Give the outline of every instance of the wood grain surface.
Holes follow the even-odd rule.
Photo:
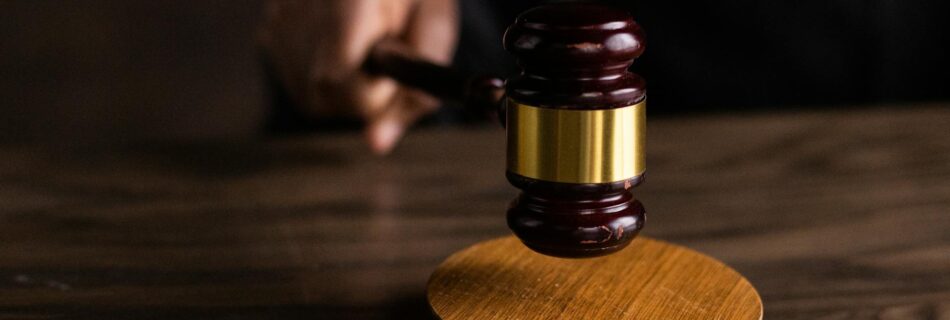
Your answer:
[[[537,254],[528,249],[513,235],[478,243],[452,255],[435,270],[428,283],[428,299],[436,315],[443,320],[482,319],[581,319],[694,320],[720,319],[727,320],[761,320],[762,304],[753,286],[738,273],[716,260],[683,247],[639,236],[627,249],[608,256],[588,259],[562,259]]]
[[[250,142],[169,143],[119,146],[0,146],[0,319],[425,319],[431,315],[425,297],[425,284],[431,272],[450,254],[482,240],[508,235],[503,212],[516,192],[504,179],[504,136],[497,128],[415,130],[390,158],[371,157],[360,135],[331,135]],[[766,319],[948,319],[950,315],[950,110],[941,104],[827,112],[651,118],[648,126],[648,180],[635,192],[649,211],[644,235],[682,245],[723,261],[748,278],[762,296]]]

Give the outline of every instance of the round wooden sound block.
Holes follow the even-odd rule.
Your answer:
[[[444,320],[467,319],[616,319],[663,320],[706,319],[761,320],[763,311],[761,300],[753,286],[737,272],[717,260],[683,247],[640,236],[626,249],[611,255],[592,259],[560,259],[534,253],[512,236],[479,243],[452,255],[435,270],[428,283],[428,300],[435,314]]]

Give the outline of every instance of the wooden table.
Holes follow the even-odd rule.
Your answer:
[[[307,137],[254,142],[158,144],[111,147],[70,147],[6,146],[0,150],[0,319],[120,318],[125,319],[175,318],[214,319],[294,318],[307,319],[424,319],[429,313],[423,289],[430,273],[448,254],[481,240],[508,234],[502,213],[516,191],[504,179],[502,130],[453,128],[415,131],[388,159],[370,156],[358,135]],[[637,193],[649,210],[646,235],[684,245],[718,258],[747,276],[763,296],[767,319],[950,319],[950,108],[929,106],[755,115],[724,115],[651,119],[649,131],[649,178]]]

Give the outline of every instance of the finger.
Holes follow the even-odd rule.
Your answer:
[[[458,23],[456,2],[452,0],[420,0],[415,3],[404,32],[401,37],[418,55],[438,64],[447,65],[451,62],[457,38]],[[392,101],[378,116],[372,117],[366,129],[366,135],[371,149],[377,154],[387,154],[393,149],[409,127],[423,116],[436,110],[440,103],[437,99],[420,91],[402,86]]]
[[[366,137],[373,152],[379,155],[388,154],[398,143],[408,128],[423,116],[432,112],[438,107],[439,102],[430,96],[418,91],[406,88],[398,91],[389,107],[383,112],[370,120],[366,128]]]

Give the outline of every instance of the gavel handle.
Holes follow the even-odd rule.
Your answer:
[[[368,55],[364,64],[364,70],[372,74],[382,74],[395,79],[404,85],[418,89],[442,99],[453,100],[463,102],[467,108],[474,108],[491,112],[497,112],[503,91],[504,82],[499,78],[487,76],[470,76],[453,69],[430,62],[420,57],[410,48],[396,40],[384,39],[376,44]]]

